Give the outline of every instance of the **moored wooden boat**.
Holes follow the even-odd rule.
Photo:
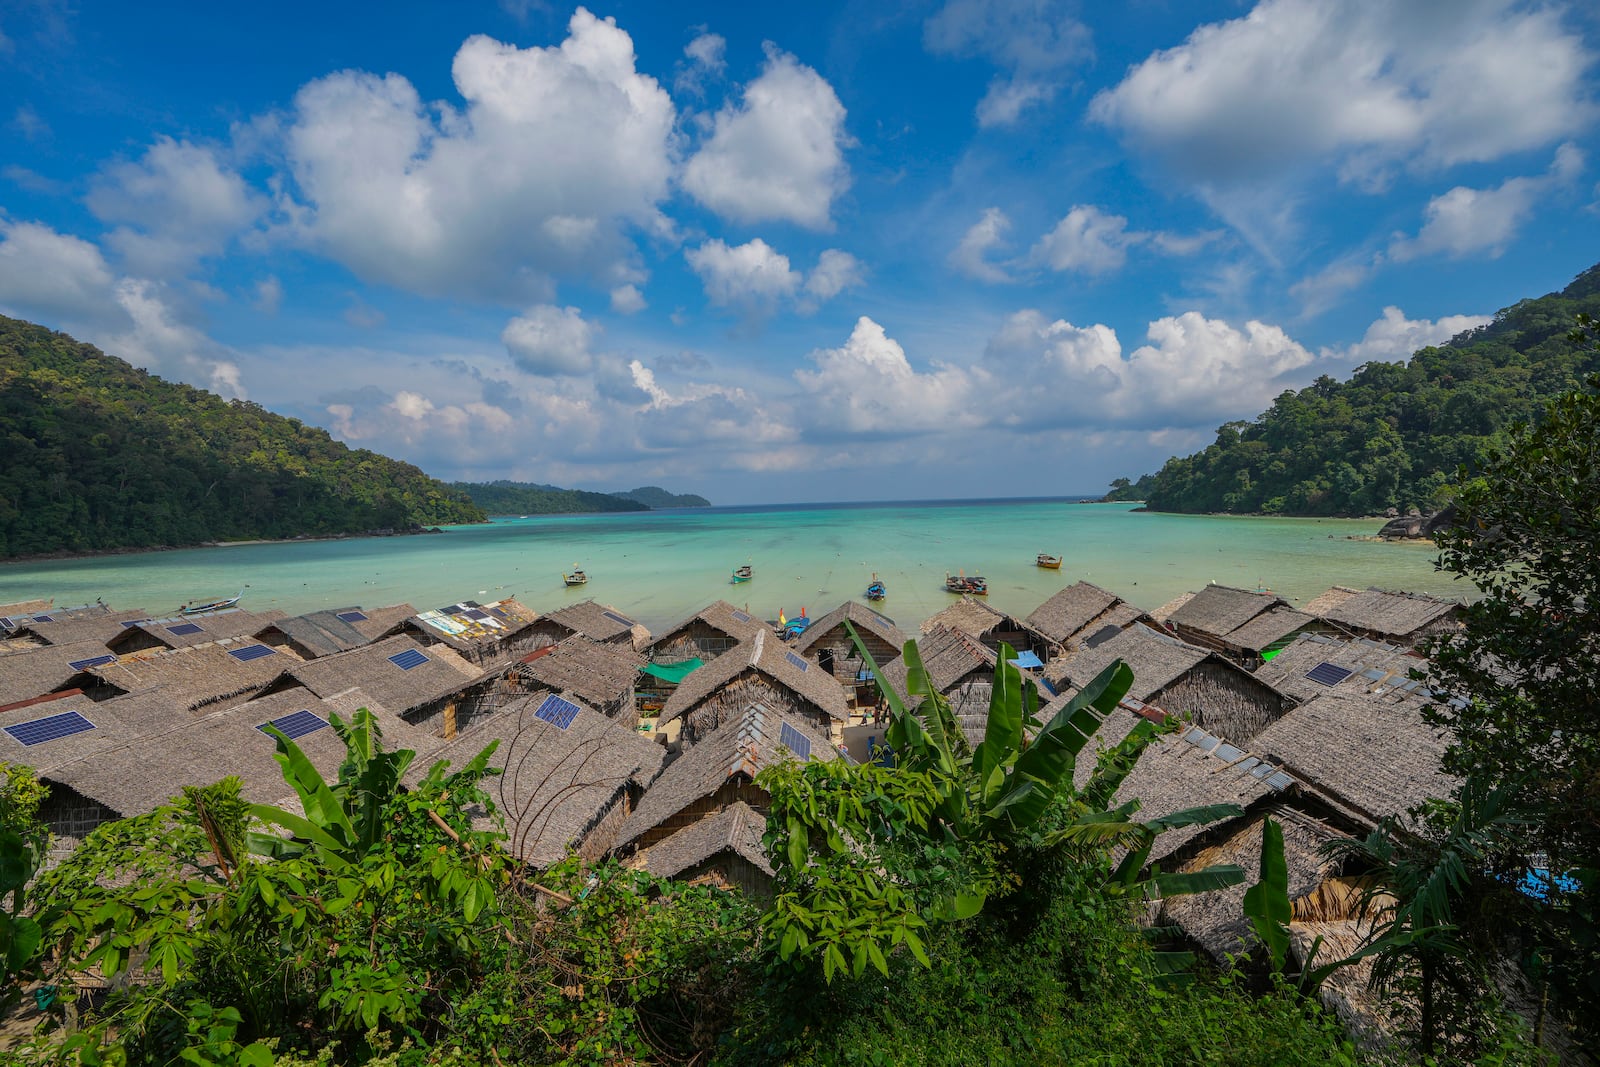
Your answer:
[[[583,585],[587,583],[588,577],[582,569],[575,568],[573,572],[563,574],[563,578],[565,585],[570,587]]]
[[[866,598],[870,601],[880,601],[885,599],[887,594],[885,585],[874,572],[872,580],[865,592]]]
[[[963,574],[952,576],[947,574],[945,587],[948,592],[967,595],[986,596],[988,591],[986,580],[983,576],[967,576]]]
[[[749,564],[738,567],[733,571],[731,580],[733,584],[738,584],[750,581],[753,577],[753,567]]]
[[[1036,565],[1041,568],[1056,570],[1060,569],[1062,562],[1062,557],[1058,556],[1053,556],[1046,553],[1039,553],[1036,558]]]
[[[234,597],[197,603],[192,601],[180,606],[179,615],[192,615],[219,611],[236,607],[242,598],[242,592]]]

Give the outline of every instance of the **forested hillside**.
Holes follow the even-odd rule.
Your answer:
[[[696,494],[674,494],[658,486],[643,486],[632,490],[615,492],[610,495],[633,500],[645,505],[652,509],[665,509],[685,507],[710,507],[710,500]]]
[[[1600,315],[1600,265],[1587,270],[1562,292],[1524,301],[1500,311],[1491,324],[1459,335],[1443,346],[1419,350],[1407,364],[1367,363],[1343,383],[1325,376],[1298,392],[1286,391],[1254,422],[1231,422],[1219,428],[1215,442],[1198,454],[1169,460],[1140,493],[1153,511],[1275,513],[1312,516],[1377,514],[1388,508],[1439,507],[1450,499],[1459,465],[1476,468],[1487,447],[1498,444],[1512,423],[1533,420],[1548,400],[1600,368],[1600,356],[1568,339],[1578,312]]]
[[[562,488],[554,486],[503,480],[486,483],[452,482],[451,488],[467,496],[478,506],[491,515],[567,514],[605,512],[627,512],[651,510],[646,504],[618,495]]]
[[[327,432],[246,402],[227,400],[187,385],[171,383],[44,327],[0,316],[0,557],[198,543],[205,541],[337,534],[483,520],[483,510],[414,466],[334,441]]]

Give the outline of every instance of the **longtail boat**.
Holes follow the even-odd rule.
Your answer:
[[[885,585],[874,572],[872,581],[867,588],[865,594],[866,598],[870,601],[881,601],[885,599],[887,594]]]
[[[1046,553],[1039,553],[1036,558],[1036,565],[1041,568],[1048,569],[1057,570],[1061,569],[1062,557],[1058,556],[1053,556]]]
[[[753,567],[749,564],[745,564],[735,569],[732,573],[731,582],[734,584],[738,584],[751,581],[753,577]]]
[[[946,590],[951,593],[980,596],[986,596],[988,592],[986,580],[983,576],[965,576],[964,574],[953,576],[947,574],[945,585]]]
[[[197,603],[193,602],[186,603],[178,609],[180,615],[193,615],[219,611],[236,607],[242,598],[242,592],[233,597]]]
[[[588,578],[584,571],[575,567],[574,571],[570,573],[563,573],[564,584],[569,587],[587,584]]]

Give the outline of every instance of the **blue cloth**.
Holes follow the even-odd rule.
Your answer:
[[[1043,666],[1042,662],[1032,650],[1021,652],[1010,662],[1019,667],[1024,668],[1039,668]]]

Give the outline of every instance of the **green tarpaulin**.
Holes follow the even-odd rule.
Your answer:
[[[640,668],[641,672],[670,683],[679,683],[689,674],[703,665],[703,660],[694,658],[677,664],[667,665],[650,664]]]
[[[1280,648],[1278,649],[1270,649],[1261,653],[1263,662],[1269,662],[1284,650]]]

